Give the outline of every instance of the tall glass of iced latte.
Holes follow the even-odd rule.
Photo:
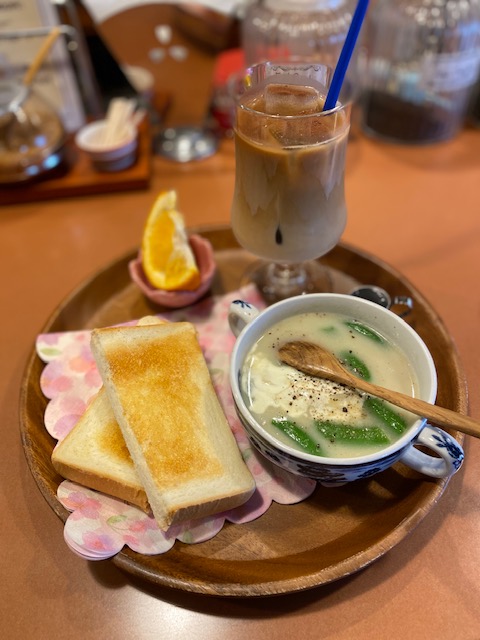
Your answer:
[[[231,215],[232,228],[240,245],[264,261],[248,274],[248,278],[256,282],[268,300],[275,300],[304,292],[328,290],[328,278],[317,259],[337,245],[345,226],[347,216],[344,192],[345,159],[350,122],[350,101],[341,95],[336,107],[329,111],[322,111],[333,70],[321,64],[281,63],[265,62],[249,68],[246,73],[243,87],[237,99],[235,133],[236,176]]]

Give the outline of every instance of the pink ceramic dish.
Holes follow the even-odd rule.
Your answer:
[[[193,234],[189,238],[190,245],[194,253],[201,277],[201,284],[196,290],[190,291],[167,291],[153,287],[148,280],[144,272],[140,252],[137,258],[129,262],[129,271],[132,279],[146,296],[153,302],[159,305],[171,308],[180,308],[191,304],[203,296],[208,290],[211,284],[216,268],[213,249],[209,241],[198,235]]]

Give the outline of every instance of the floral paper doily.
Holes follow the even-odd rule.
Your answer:
[[[227,317],[230,303],[237,298],[244,299],[261,308],[262,303],[254,286],[214,299],[208,298],[187,309],[164,313],[161,317],[171,321],[190,321],[196,326],[201,346],[218,396],[243,457],[256,482],[256,490],[248,502],[241,506],[214,516],[172,527],[165,533],[159,529],[153,516],[132,505],[66,480],[58,486],[57,496],[62,505],[71,512],[65,524],[64,535],[66,542],[75,553],[91,560],[108,558],[119,552],[125,545],[142,554],[160,554],[169,550],[177,540],[190,544],[202,542],[215,536],[222,528],[226,520],[236,524],[250,522],[265,513],[273,501],[282,504],[293,504],[306,499],[313,491],[316,485],[315,481],[285,472],[265,459],[252,447],[236,414],[228,378],[230,356],[235,340],[229,328]],[[73,427],[101,386],[102,382],[90,349],[90,330],[44,334],[37,337],[36,347],[39,357],[47,364],[41,374],[40,384],[42,391],[49,400],[45,413],[45,428],[56,440],[61,441]]]

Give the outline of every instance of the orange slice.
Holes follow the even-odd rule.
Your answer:
[[[149,281],[154,287],[168,291],[177,290],[184,290],[191,291],[197,289],[201,282],[199,270],[189,243],[182,214],[176,210],[177,195],[175,191],[167,191],[159,194],[151,209],[145,225],[142,242],[142,264],[145,274]]]

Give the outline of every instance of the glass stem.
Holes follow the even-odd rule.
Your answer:
[[[304,264],[279,263],[271,263],[267,269],[268,273],[267,282],[271,289],[276,292],[282,297],[289,297],[304,291],[307,287],[308,274]]]

